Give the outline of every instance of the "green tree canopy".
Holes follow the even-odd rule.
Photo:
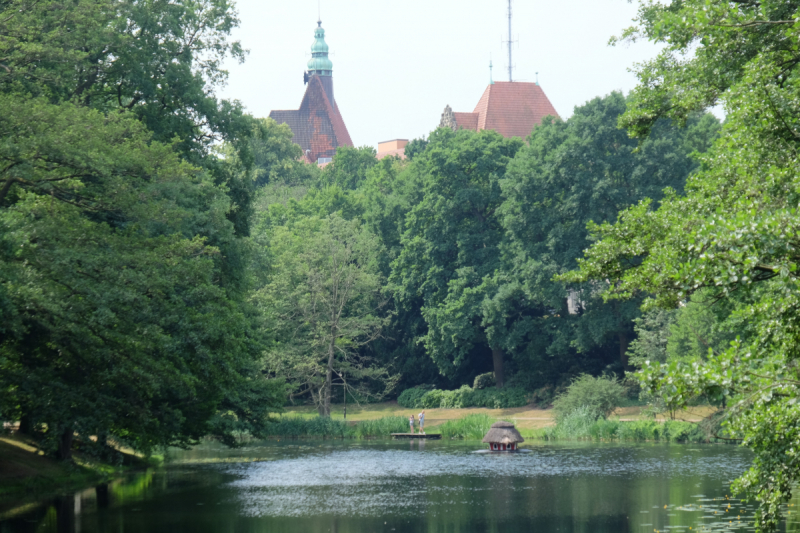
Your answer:
[[[225,56],[242,57],[241,48],[226,38],[237,21],[231,5],[223,0],[200,2],[11,0],[0,3],[0,316],[0,409],[46,430],[43,438],[66,459],[73,435],[111,436],[142,451],[171,444],[183,445],[212,432],[231,443],[234,428],[259,432],[280,395],[282,385],[265,381],[254,361],[261,343],[244,296],[247,283],[247,242],[253,189],[251,137],[267,137],[266,126],[243,114],[237,104],[216,100],[213,89],[226,77],[219,65]],[[226,141],[236,157],[220,159],[212,148],[216,141]]]
[[[720,138],[701,160],[701,171],[687,181],[686,194],[668,193],[656,210],[648,200],[622,213],[617,223],[593,227],[596,242],[580,263],[580,272],[564,277],[573,281],[610,280],[604,297],[622,299],[646,295],[646,305],[672,309],[702,289],[734,304],[733,318],[750,325],[752,333],[705,362],[647,366],[641,379],[651,391],[661,394],[669,406],[678,407],[700,393],[717,400],[730,399],[726,430],[756,453],[752,468],[736,482],[733,488],[761,502],[756,524],[761,531],[775,531],[781,518],[781,504],[787,502],[800,475],[800,466],[789,451],[798,445],[798,355],[800,351],[798,321],[798,200],[798,96],[798,2],[706,2],[692,0],[676,2],[641,2],[637,26],[624,33],[625,39],[646,38],[664,45],[662,54],[638,68],[640,84],[622,121],[636,135],[646,135],[661,116],[681,121],[694,111],[719,103],[728,113]]]
[[[530,371],[533,364],[541,371],[554,364],[568,372],[576,366],[584,371],[598,372],[611,361],[607,355],[616,350],[619,370],[626,368],[628,343],[633,336],[633,319],[639,315],[637,302],[602,302],[596,282],[573,286],[553,281],[553,277],[573,269],[591,241],[586,224],[616,220],[618,212],[646,197],[660,199],[666,187],[681,190],[687,177],[697,166],[690,154],[707,149],[718,128],[718,121],[709,115],[691,117],[687,129],[676,128],[667,121],[659,122],[648,139],[639,144],[616,125],[626,108],[626,99],[618,92],[577,106],[569,120],[548,119],[531,134],[529,142],[509,165],[505,180],[500,182],[506,199],[499,210],[507,236],[503,249],[509,269],[499,277],[497,283],[501,288],[493,304],[492,324],[500,338],[506,338],[507,346]]]
[[[363,347],[377,339],[386,321],[385,299],[382,295],[382,278],[377,268],[380,242],[356,220],[348,221],[334,214],[322,218],[314,216],[298,218],[283,226],[272,227],[268,237],[272,259],[265,284],[254,292],[253,299],[265,317],[264,328],[275,337],[266,354],[266,368],[279,376],[286,376],[295,394],[310,393],[322,416],[330,416],[333,381],[368,394],[377,385],[384,390],[391,390],[394,379],[387,371],[374,363]]]
[[[346,190],[355,190],[365,181],[368,171],[377,164],[376,150],[368,146],[357,148],[345,146],[338,147],[331,163],[324,167],[321,179],[323,184],[337,186]]]
[[[461,130],[457,132],[440,128],[431,135],[427,149],[410,164],[420,173],[424,197],[407,214],[401,242],[402,250],[393,264],[392,282],[397,299],[404,301],[420,298],[427,331],[423,338],[426,348],[443,375],[453,375],[461,368],[476,369],[475,359],[487,361],[490,353],[498,387],[503,385],[503,355],[499,345],[490,346],[483,323],[482,303],[488,291],[483,282],[501,267],[499,248],[503,233],[496,211],[502,201],[499,182],[505,174],[507,165],[522,145],[521,139],[505,139],[494,131],[472,132]]]

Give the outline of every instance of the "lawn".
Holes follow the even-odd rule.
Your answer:
[[[493,419],[507,420],[514,423],[518,429],[536,429],[554,425],[553,411],[529,407],[502,409],[473,408],[455,409],[427,409],[425,415],[426,429],[432,429],[449,420],[462,418],[470,414],[486,414]],[[347,420],[352,422],[377,419],[390,416],[402,416],[406,418],[412,414],[416,417],[420,410],[400,407],[396,402],[385,402],[381,403],[356,405],[347,404]],[[675,419],[698,422],[716,409],[706,406],[698,406],[679,412]],[[611,417],[618,417],[622,420],[641,420],[641,407],[624,407],[617,410]],[[286,409],[285,415],[291,416],[314,417],[318,415],[314,406],[293,406]],[[332,419],[343,420],[343,404],[332,405]]]

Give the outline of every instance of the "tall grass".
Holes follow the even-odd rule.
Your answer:
[[[658,422],[654,420],[627,421],[611,420],[596,417],[591,409],[578,408],[567,415],[555,426],[543,429],[536,437],[551,441],[568,440],[645,442],[656,442],[695,443],[708,442],[709,438],[698,424],[681,421],[672,421]]]
[[[407,433],[409,430],[409,420],[401,416],[390,416],[374,420],[367,420],[358,422],[355,426],[351,427],[355,438],[382,437],[387,437],[392,433]]]
[[[334,420],[322,417],[308,418],[290,416],[281,418],[270,424],[268,431],[270,436],[291,438],[310,437],[335,438],[353,438],[360,439],[374,437],[387,437],[392,433],[408,432],[408,420],[399,416],[392,416],[374,420],[361,421],[352,426],[343,420]]]
[[[489,430],[494,420],[490,418],[487,414],[471,414],[459,419],[450,420],[438,427],[443,439],[456,439],[479,440],[483,438]]]

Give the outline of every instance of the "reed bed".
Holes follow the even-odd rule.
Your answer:
[[[368,420],[350,424],[343,420],[335,420],[323,417],[307,418],[296,416],[286,416],[277,420],[269,426],[269,436],[289,438],[304,438],[313,437],[346,439],[347,438],[359,439],[381,437],[387,437],[392,433],[408,432],[408,422],[405,418],[398,416],[390,416],[375,420]]]
[[[625,421],[597,418],[590,410],[579,408],[563,418],[556,426],[545,428],[524,436],[531,438],[552,441],[588,441],[651,442],[682,443],[696,443],[709,442],[709,437],[698,424],[681,421],[670,421],[660,422],[653,420]]]
[[[471,414],[462,418],[447,421],[438,428],[441,434],[444,439],[482,440],[491,427],[495,420],[486,414]]]

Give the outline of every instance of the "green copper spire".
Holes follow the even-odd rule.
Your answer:
[[[494,84],[492,72],[493,66],[491,59],[490,62],[490,66],[489,64],[490,72],[490,80],[489,84],[492,85]]]
[[[325,31],[321,26],[321,21],[318,21],[318,27],[315,31],[315,39],[311,47],[312,57],[308,64],[308,74],[312,75],[316,74],[320,76],[332,76],[332,63],[328,57],[329,48],[325,41]]]

